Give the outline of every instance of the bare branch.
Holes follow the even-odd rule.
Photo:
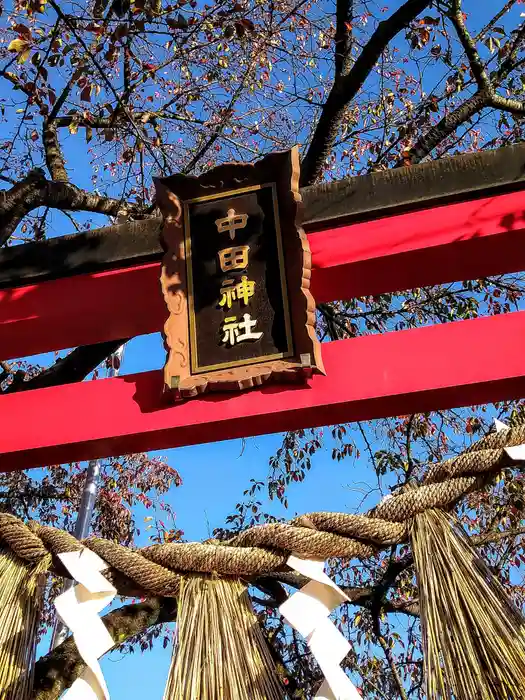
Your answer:
[[[481,92],[477,92],[449,114],[445,115],[437,124],[433,126],[423,135],[419,139],[411,148],[409,155],[399,161],[397,165],[413,165],[418,163],[427,156],[443,141],[457,130],[460,126],[468,121],[484,108],[490,106],[491,102],[491,97]]]
[[[50,118],[45,118],[43,125],[42,135],[47,167],[51,176],[54,181],[68,182],[68,176],[65,167],[65,162],[58,139],[57,128],[55,124]]]
[[[7,388],[4,393],[10,393],[59,385],[81,381],[109,356],[125,343],[126,339],[109,341],[77,348],[69,353],[66,357],[58,359],[52,366],[42,371],[29,379],[22,373],[17,373]]]
[[[41,206],[46,206],[53,209],[96,212],[110,216],[115,216],[124,209],[130,213],[141,214],[143,210],[135,205],[129,205],[125,202],[85,191],[67,182],[50,181],[46,179],[44,171],[38,168],[29,172],[25,178],[8,190],[2,192],[3,196],[0,200],[0,246],[6,242],[22,220],[28,213]]]
[[[461,0],[452,0],[452,10],[449,16],[468,59],[472,74],[477,84],[480,91],[491,92],[492,88],[489,78],[477,50],[475,42],[468,31],[465,24],[461,4]]]
[[[385,49],[393,38],[430,4],[431,0],[407,0],[389,19],[380,22],[350,71],[345,75],[336,76],[334,83],[323,108],[311,142],[302,164],[301,186],[306,186],[314,183],[322,173],[326,161],[330,154],[338,133],[345,108],[358,92],[368,77]]]
[[[482,40],[488,32],[492,30],[492,29],[503,16],[505,14],[516,4],[517,0],[509,0],[503,7],[483,28],[474,39],[475,42]]]
[[[337,0],[336,7],[335,57],[335,72],[336,76],[347,73],[350,65],[351,57],[351,39],[352,33],[351,24],[353,20],[353,16],[354,0]]]
[[[374,619],[375,632],[379,643],[382,648],[389,667],[400,698],[403,700],[407,700],[408,696],[403,686],[403,683],[393,656],[391,648],[381,633],[379,618]]]

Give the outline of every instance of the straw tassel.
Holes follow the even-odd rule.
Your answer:
[[[265,640],[254,613],[245,585],[238,580],[213,578],[199,575],[182,579],[178,611],[177,641],[175,646],[163,700],[239,700],[244,697],[253,700],[282,700],[285,696]]]
[[[419,600],[424,653],[424,666],[427,700],[437,700],[453,697],[457,700],[522,700],[525,696],[525,620],[509,599],[503,587],[472,548],[461,527],[440,510],[429,510],[414,517],[411,529],[411,538],[419,589]]]
[[[5,700],[27,700],[32,692],[33,677],[39,618],[46,571],[51,562],[51,556],[44,558],[38,565],[30,567],[9,551],[0,549],[0,699]]]

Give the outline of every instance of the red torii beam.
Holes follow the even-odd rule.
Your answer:
[[[2,429],[0,440],[0,472],[149,450],[196,444],[302,428],[412,413],[515,398],[525,395],[525,366],[522,347],[525,340],[525,311],[516,313],[325,343],[323,355],[327,376],[315,376],[308,387],[265,386],[260,389],[229,395],[210,394],[171,406],[161,403],[162,372],[156,371],[10,394],[0,398]]]
[[[376,220],[311,232],[308,237],[312,253],[312,293],[318,303],[396,291],[422,286],[525,270],[525,196],[523,192],[515,192],[393,216]],[[13,289],[0,290],[0,352],[4,360],[70,347],[135,336],[160,331],[167,316],[159,285],[160,268],[158,261],[89,274],[65,277]]]
[[[36,466],[285,430],[522,397],[524,393],[525,371],[520,343],[525,335],[525,311],[499,316],[324,344],[327,377],[316,376],[309,387],[287,388],[269,386],[239,395],[213,395],[170,406],[163,404],[161,372],[149,372],[130,376],[10,394],[0,397],[0,470],[21,469]],[[449,191],[449,203],[421,210],[398,213],[394,192],[384,218],[348,225],[344,211],[335,217],[312,217],[308,230],[313,260],[312,288],[318,302],[336,300],[525,269],[525,197],[521,191],[507,192],[524,186],[525,149],[505,149],[492,155],[459,157],[431,167],[436,192],[447,168],[458,171],[457,183]],[[15,280],[0,292],[0,354],[5,358],[158,331],[167,315],[158,286],[159,263],[152,260],[132,261],[118,267],[24,285]],[[460,180],[462,163],[478,164],[469,175],[485,181],[468,190]],[[373,195],[381,174],[365,181]],[[399,175],[400,181],[414,176],[417,167]],[[505,180],[507,190],[491,192]],[[409,209],[425,206],[420,197]],[[494,167],[480,175],[484,163]],[[454,202],[456,196],[469,201]]]

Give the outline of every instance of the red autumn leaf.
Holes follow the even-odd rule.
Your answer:
[[[238,21],[243,26],[249,31],[251,32],[255,31],[255,25],[250,19],[244,18]]]
[[[16,24],[13,28],[13,30],[17,32],[20,36],[28,40],[31,39],[32,33],[31,35],[31,31],[29,28],[22,24]]]
[[[82,90],[80,94],[80,99],[84,101],[90,102],[91,100],[91,85],[87,84]]]
[[[419,37],[421,42],[423,46],[427,44],[430,38],[430,34],[429,30],[425,28],[421,28],[418,33],[419,33]]]

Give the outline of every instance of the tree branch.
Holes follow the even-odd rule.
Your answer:
[[[53,122],[68,96],[74,83],[71,78],[56,101],[49,116],[44,116],[42,131],[42,137],[47,167],[53,179],[59,181],[69,181],[65,168],[65,164],[58,138],[56,127]],[[23,92],[40,107],[43,114],[47,113],[47,106],[42,103],[38,90],[28,87],[18,76],[11,72],[3,70],[0,75],[12,83],[15,87]],[[52,44],[59,32],[60,25],[62,20],[58,17],[49,38],[49,47],[43,59],[39,64],[33,85],[35,86],[51,50]]]
[[[457,108],[442,118],[438,123],[433,126],[423,135],[418,140],[411,148],[409,154],[398,161],[397,165],[413,165],[418,163],[428,155],[443,141],[452,134],[463,124],[469,120],[479,112],[491,104],[491,97],[485,93],[478,91]]]
[[[65,167],[65,162],[58,139],[57,129],[56,124],[49,118],[45,118],[43,124],[42,135],[47,167],[51,176],[54,181],[68,182],[68,176]]]
[[[68,82],[53,106],[52,110],[48,117],[44,119],[43,126],[43,141],[46,157],[46,163],[51,176],[53,180],[66,182],[69,180],[65,166],[65,162],[58,137],[56,118],[69,95],[75,83],[72,77]],[[58,19],[57,24],[62,20]]]
[[[79,347],[72,351],[65,357],[59,359],[51,366],[30,379],[26,379],[25,373],[17,373],[6,389],[4,393],[10,393],[27,390],[31,390],[81,381],[87,376],[110,355],[113,353],[128,340],[121,340],[108,341],[91,345]]]
[[[41,206],[45,206],[55,209],[74,211],[87,211],[99,213],[111,216],[116,216],[124,209],[130,213],[140,214],[144,211],[135,205],[130,205],[119,200],[88,192],[66,182],[47,181],[43,170],[38,168],[29,172],[25,178],[8,190],[3,192],[3,197],[0,201],[0,245],[4,244],[15,230],[21,221],[27,214]]]
[[[490,106],[512,114],[515,116],[525,116],[525,102],[510,98],[506,98],[496,94],[490,98]]]
[[[373,616],[382,612],[391,613],[404,613],[413,617],[419,617],[419,607],[417,601],[390,600],[386,598],[386,594],[395,582],[398,576],[413,564],[413,559],[411,554],[402,559],[395,561],[391,561],[380,579],[374,584],[368,587],[350,588],[341,588],[348,597],[351,604],[369,608]],[[282,572],[265,578],[265,582],[270,578],[274,578],[283,583],[297,589],[303,587],[310,580],[305,577],[291,572]],[[263,590],[263,586],[258,586],[259,580],[254,584]],[[279,599],[279,605],[283,601]],[[272,607],[271,603],[265,603]]]
[[[475,535],[470,538],[471,543],[475,546],[479,547],[488,544],[497,542],[503,539],[512,538],[516,538],[522,535],[525,535],[525,527],[512,530],[504,531],[490,531],[479,535]]]
[[[183,173],[191,173],[198,163],[221,135],[229,121],[233,113],[233,109],[235,104],[242,95],[243,91],[253,72],[255,64],[255,58],[250,63],[240,83],[232,96],[228,105],[225,110],[224,117],[216,127],[210,137],[202,145],[186,166],[182,170]]]
[[[68,182],[68,177],[65,167],[65,162],[59,141],[56,127],[53,122],[54,119],[58,114],[69,94],[74,83],[72,77],[67,83],[58,99],[53,106],[50,115],[43,119],[42,136],[46,162],[50,174],[53,180]],[[57,18],[50,40],[48,54],[59,30],[61,19]],[[39,72],[44,62],[37,67]],[[44,61],[47,60],[47,53]]]
[[[485,26],[478,34],[474,39],[475,42],[482,40],[487,33],[492,29],[503,16],[503,15],[507,13],[518,0],[509,0],[503,7]]]
[[[403,686],[403,683],[393,656],[391,648],[381,633],[379,618],[375,618],[374,621],[374,627],[377,639],[383,651],[391,672],[393,680],[397,688],[398,693],[401,700],[407,700],[407,694]]]
[[[522,24],[517,32],[509,52],[506,57],[502,62],[497,72],[496,83],[498,85],[507,78],[511,71],[515,69],[517,64],[517,56],[520,48],[525,40],[525,23]]]
[[[36,199],[35,193],[41,188],[45,182],[45,173],[40,169],[34,169],[28,173],[26,177],[11,188],[2,192],[0,200],[0,245],[3,245],[9,238],[25,215],[34,207],[30,203]],[[40,206],[39,202],[34,208]]]
[[[517,116],[525,116],[525,103],[515,99],[502,97],[496,93],[496,89],[512,70],[516,69],[521,64],[517,60],[517,55],[520,47],[525,39],[525,23],[521,26],[512,43],[512,47],[492,81],[489,77],[478,53],[475,42],[470,35],[465,25],[460,0],[452,0],[452,10],[449,16],[468,59],[472,74],[478,86],[478,91],[428,130],[412,147],[408,155],[398,161],[397,165],[417,164],[450,135],[484,109],[490,107],[511,113]]]
[[[380,22],[350,71],[345,75],[336,76],[334,83],[323,108],[309,147],[302,163],[301,186],[312,185],[321,174],[325,163],[330,154],[338,133],[346,105],[355,97],[391,40],[430,4],[431,0],[408,0],[388,19]]]
[[[461,4],[461,0],[452,0],[452,7],[449,17],[454,27],[463,48],[468,59],[471,71],[480,91],[485,91],[489,93],[493,90],[490,81],[477,50],[476,45],[465,25]]]
[[[336,76],[347,73],[351,60],[351,39],[352,33],[351,24],[353,20],[353,14],[354,0],[337,0],[336,5],[336,21],[335,44],[335,72]]]
[[[128,119],[131,127],[135,132],[138,139],[142,141],[155,162],[162,171],[162,165],[158,160],[154,151],[133,120],[129,110],[120,95],[114,87],[107,75],[99,63],[95,54],[78,33],[74,22],[72,23],[70,17],[65,15],[57,3],[53,0],[49,0],[49,4],[54,10],[58,17],[63,20],[85,52],[86,57],[89,59],[96,69],[103,83],[116,100],[119,109]]]
[[[71,686],[74,681],[85,670],[85,665],[78,652],[71,636],[67,640],[50,653],[38,660],[35,666],[35,678],[31,700],[57,700],[61,693]],[[174,620],[176,616],[176,600],[168,598],[154,599],[138,604],[126,605],[104,616],[102,620],[112,637],[116,642],[115,648],[130,638],[154,625],[160,624]]]

